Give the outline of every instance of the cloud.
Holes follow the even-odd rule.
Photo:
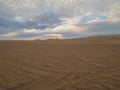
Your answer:
[[[78,37],[97,34],[115,34],[119,34],[120,32],[120,26],[119,28],[120,20],[120,5],[119,7],[120,1],[118,0],[94,0],[94,3],[93,0],[0,0],[0,39],[6,38],[6,39],[14,37],[14,39],[33,38],[39,38],[39,37],[43,39],[51,36],[46,36],[46,37],[43,35],[51,35],[58,34],[56,35],[62,34],[62,38],[69,38]],[[17,34],[14,33],[18,32],[17,33]]]
[[[0,36],[5,37],[16,36],[19,34],[16,32],[11,32],[6,34],[1,34]]]
[[[24,29],[23,32],[26,33],[39,33],[39,31],[35,29]]]
[[[15,21],[23,23],[25,22],[25,19],[24,18],[20,16],[16,16],[14,19]]]

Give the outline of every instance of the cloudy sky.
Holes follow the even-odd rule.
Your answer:
[[[28,40],[39,39],[58,38],[62,39],[67,38],[73,38],[89,36],[96,35],[103,35],[116,34],[120,34],[120,0],[0,0],[0,40],[12,40],[21,39]]]

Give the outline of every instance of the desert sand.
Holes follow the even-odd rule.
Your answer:
[[[120,90],[120,35],[112,35],[108,36],[98,36],[82,38],[65,40],[47,40],[41,41],[43,40],[27,41],[0,41],[0,90]]]

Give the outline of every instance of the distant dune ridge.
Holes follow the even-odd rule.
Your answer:
[[[107,43],[112,43],[113,44],[120,43],[120,35],[118,34],[116,35],[104,35],[100,36],[102,35],[98,36],[93,36],[85,37],[70,39],[51,39],[43,40],[35,39],[35,41],[39,41],[43,43],[43,42],[48,43],[54,43],[52,42],[57,43],[62,43],[60,44],[64,43],[63,44],[69,43],[74,44],[78,43],[76,44],[80,43],[78,44],[99,44],[97,43],[101,44],[104,43],[102,44]]]
[[[106,35],[102,36],[95,36],[83,38],[59,40],[55,39],[56,40],[43,40],[27,41],[23,40],[19,41],[0,41],[0,90],[120,90],[120,35]]]

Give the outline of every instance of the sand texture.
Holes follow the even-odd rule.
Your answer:
[[[40,40],[32,41],[0,41],[0,90],[120,90],[120,35],[114,35],[112,36],[99,36],[83,38],[79,39],[63,40],[48,40],[44,41]]]

